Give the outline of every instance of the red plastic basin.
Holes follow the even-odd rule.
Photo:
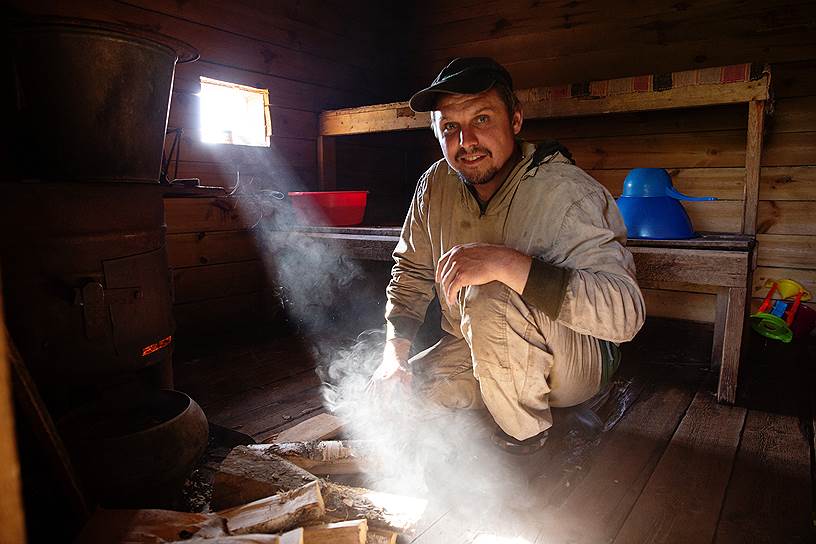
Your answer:
[[[325,191],[323,192],[289,192],[288,194],[297,219],[302,224],[326,226],[344,226],[359,225],[363,220],[366,204],[368,191]]]

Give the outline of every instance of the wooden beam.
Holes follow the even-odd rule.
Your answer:
[[[318,175],[320,190],[332,190],[336,188],[336,142],[334,138],[323,135],[317,137],[317,153]]]
[[[648,91],[600,97],[552,98],[550,87],[539,87],[516,91],[528,119],[540,119],[597,115],[609,113],[645,111],[725,104],[767,100],[769,96],[769,75],[754,81],[680,87],[659,91]],[[319,135],[333,136],[423,128],[427,128],[430,123],[429,114],[412,112],[407,102],[394,103],[321,112],[319,120]]]
[[[683,282],[704,285],[712,285],[734,287],[745,287],[750,253],[741,251],[698,250],[690,249],[678,249],[647,247],[629,247],[635,259],[638,280]]]
[[[721,350],[719,362],[720,364],[719,383],[717,394],[718,401],[730,404],[735,403],[741,352],[742,339],[744,331],[747,295],[747,289],[743,287],[723,288],[717,296],[717,303],[715,327],[715,333],[719,332],[722,334],[721,345],[717,349]],[[716,346],[718,341],[714,340]]]
[[[72,514],[71,521],[77,525],[71,529],[79,529],[90,518],[90,509],[79,478],[76,473],[68,451],[33,378],[29,372],[26,364],[7,331],[3,328],[0,333],[4,337],[0,340],[5,345],[13,373],[13,388],[23,422],[29,428],[58,482],[62,487]],[[14,439],[10,442],[14,446]]]
[[[22,499],[20,476],[20,470],[15,433],[15,426],[11,393],[11,384],[10,367],[6,341],[4,321],[0,312],[0,330],[3,334],[0,338],[0,485],[4,491],[0,495],[0,541],[7,542],[26,542],[25,524]]]
[[[757,220],[762,148],[763,143],[764,121],[766,104],[766,100],[752,100],[748,105],[748,126],[746,150],[745,183],[744,205],[742,231],[745,234],[756,234],[757,228]]]

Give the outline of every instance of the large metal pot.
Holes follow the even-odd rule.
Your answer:
[[[205,415],[198,404],[186,394],[172,390],[146,391],[132,398],[118,398],[91,404],[70,414],[59,423],[60,430],[85,486],[103,506],[125,508],[168,507],[205,450],[208,440],[208,423]]]
[[[20,164],[14,177],[60,180],[158,181],[175,67],[175,63],[195,60],[199,56],[189,45],[158,34],[143,32],[123,26],[77,19],[46,18],[15,23],[10,34],[13,77],[16,81],[16,107],[9,117],[15,120],[13,145]]]

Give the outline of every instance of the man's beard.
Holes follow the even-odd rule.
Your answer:
[[[469,177],[460,171],[456,170],[457,175],[462,182],[469,185],[478,185],[485,184],[491,181],[499,171],[498,167],[493,166],[481,174],[476,177]],[[478,152],[483,153],[489,157],[492,157],[492,153],[488,149],[481,147],[475,147],[467,151],[460,149],[457,153],[455,159],[458,161],[460,157],[469,153],[474,153]]]
[[[498,172],[498,168],[494,167],[489,169],[481,175],[473,178],[465,176],[462,172],[456,171],[457,177],[465,184],[474,186],[488,183],[493,180],[493,179]]]

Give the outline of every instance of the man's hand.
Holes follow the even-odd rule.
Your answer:
[[[455,300],[461,288],[472,285],[481,285],[494,281],[500,281],[518,293],[522,292],[526,283],[532,261],[530,257],[506,246],[477,243],[457,245],[441,256],[436,271],[436,281],[441,284],[448,305]]]
[[[406,386],[410,386],[412,377],[410,370],[407,366],[411,344],[410,340],[399,338],[394,338],[386,341],[383,352],[383,360],[366,385],[366,391],[370,393],[383,390],[398,384]]]

